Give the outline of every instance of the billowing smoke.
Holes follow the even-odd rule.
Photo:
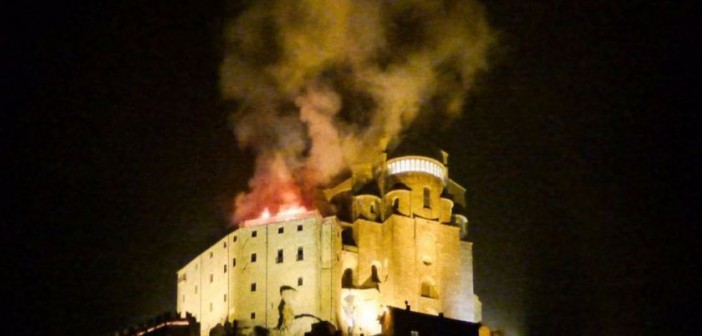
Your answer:
[[[253,2],[227,24],[225,34],[225,55],[221,68],[221,87],[225,99],[235,101],[238,108],[234,117],[235,131],[240,145],[257,155],[255,173],[249,183],[250,190],[236,197],[235,222],[258,216],[266,206],[274,213],[284,206],[293,204],[310,206],[315,188],[327,184],[353,164],[373,161],[381,151],[379,144],[382,138],[397,138],[422,113],[454,118],[461,114],[466,91],[470,90],[477,73],[486,68],[486,55],[493,38],[482,6],[475,1],[419,0],[264,0]]]

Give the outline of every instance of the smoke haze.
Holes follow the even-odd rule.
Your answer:
[[[380,139],[400,137],[420,114],[434,114],[451,118],[461,116],[465,94],[472,87],[476,74],[485,69],[487,50],[494,41],[483,7],[475,1],[281,0],[267,0],[252,2],[244,11],[228,22],[225,31],[225,54],[221,69],[221,89],[225,99],[237,102],[238,110],[234,112],[235,131],[240,146],[253,151],[256,156],[255,172],[249,183],[250,191],[236,196],[234,222],[256,217],[267,207],[275,214],[284,205],[311,206],[315,188],[325,185],[353,164],[373,161],[381,152]]]

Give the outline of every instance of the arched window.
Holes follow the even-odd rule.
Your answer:
[[[380,279],[378,274],[378,270],[376,266],[377,265],[372,265],[371,273],[372,271],[371,277],[371,281],[378,283],[380,282]]]
[[[354,288],[353,281],[353,271],[350,269],[346,269],[343,274],[342,279],[342,288]]]

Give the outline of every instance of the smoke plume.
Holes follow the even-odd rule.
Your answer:
[[[252,150],[257,156],[255,172],[249,183],[250,190],[236,197],[235,222],[255,217],[266,207],[274,213],[284,206],[293,204],[310,206],[315,188],[325,185],[353,164],[372,161],[380,152],[379,139],[399,137],[422,112],[443,117],[456,117],[461,114],[466,91],[470,90],[477,73],[485,69],[487,51],[493,40],[483,7],[475,1],[419,0],[263,0],[254,2],[227,23],[225,30],[225,55],[221,68],[221,89],[226,100],[236,101],[238,108],[234,116],[235,131],[240,146]]]

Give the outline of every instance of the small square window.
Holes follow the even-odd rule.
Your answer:
[[[302,286],[303,284],[303,278],[301,277],[299,277],[297,281],[298,286]]]
[[[223,273],[227,273],[227,266],[225,263],[223,266]]]
[[[257,258],[256,253],[252,253],[251,256],[251,262],[256,262]]]
[[[250,288],[252,292],[255,292],[257,287],[256,284],[257,283],[251,283]]]
[[[252,312],[250,315],[252,320],[256,318],[256,316],[255,312]]]
[[[303,225],[297,225],[297,231],[303,231]]]
[[[236,258],[233,258],[232,261],[232,267],[235,267],[236,265]]]
[[[284,227],[280,227],[279,229],[278,227],[278,234],[283,234],[284,232]]]
[[[256,237],[257,235],[257,231],[255,230],[253,231],[252,232],[252,237]]]

